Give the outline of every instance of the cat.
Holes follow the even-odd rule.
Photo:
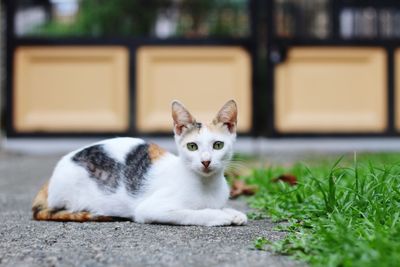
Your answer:
[[[211,123],[205,124],[199,123],[179,101],[172,101],[172,114],[174,129],[174,137],[178,152],[178,156],[170,153],[155,144],[147,143],[143,139],[125,137],[109,139],[90,145],[67,154],[58,162],[48,183],[42,187],[33,202],[32,210],[34,220],[67,221],[110,221],[123,218],[139,223],[157,223],[164,224],[214,226],[233,225],[243,225],[247,223],[247,216],[241,212],[225,207],[229,194],[229,188],[224,175],[224,170],[233,155],[233,145],[236,139],[237,107],[235,101],[230,100],[221,109]]]

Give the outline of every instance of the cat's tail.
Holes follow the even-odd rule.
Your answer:
[[[66,210],[62,208],[58,209],[52,209],[48,207],[48,181],[40,190],[34,199],[32,207],[33,217],[34,220],[51,221],[58,221],[65,222],[69,221],[80,222],[94,221],[103,222],[108,222],[115,221],[118,219],[114,217],[104,216],[94,216],[89,212],[85,211],[75,212],[71,212]]]

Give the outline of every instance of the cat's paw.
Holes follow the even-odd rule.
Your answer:
[[[232,215],[225,212],[221,212],[218,216],[214,216],[213,219],[205,223],[206,226],[225,226],[233,224],[233,217]]]
[[[228,208],[224,208],[223,211],[231,216],[231,224],[236,225],[245,225],[247,222],[247,216],[243,213],[233,209]]]

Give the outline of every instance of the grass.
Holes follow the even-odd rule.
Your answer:
[[[259,190],[256,195],[250,198],[250,205],[260,210],[259,214],[253,214],[252,218],[268,216],[276,221],[286,221],[280,225],[279,230],[287,232],[286,238],[277,242],[271,242],[263,237],[258,238],[254,244],[257,249],[268,249],[280,254],[291,255],[297,259],[305,261],[314,266],[399,266],[400,260],[400,154],[373,154],[356,157],[346,157],[328,161],[324,160],[308,164],[298,163],[290,167],[271,167],[263,169],[254,169],[251,175],[243,178],[250,184],[255,184],[259,186]],[[273,182],[273,179],[283,174],[291,174],[297,177],[299,184],[292,186],[283,182]]]

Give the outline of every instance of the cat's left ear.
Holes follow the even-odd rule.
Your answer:
[[[234,133],[236,132],[237,118],[237,106],[235,101],[234,100],[230,100],[222,107],[213,121],[214,124],[216,125],[220,123],[227,127],[230,133]]]

